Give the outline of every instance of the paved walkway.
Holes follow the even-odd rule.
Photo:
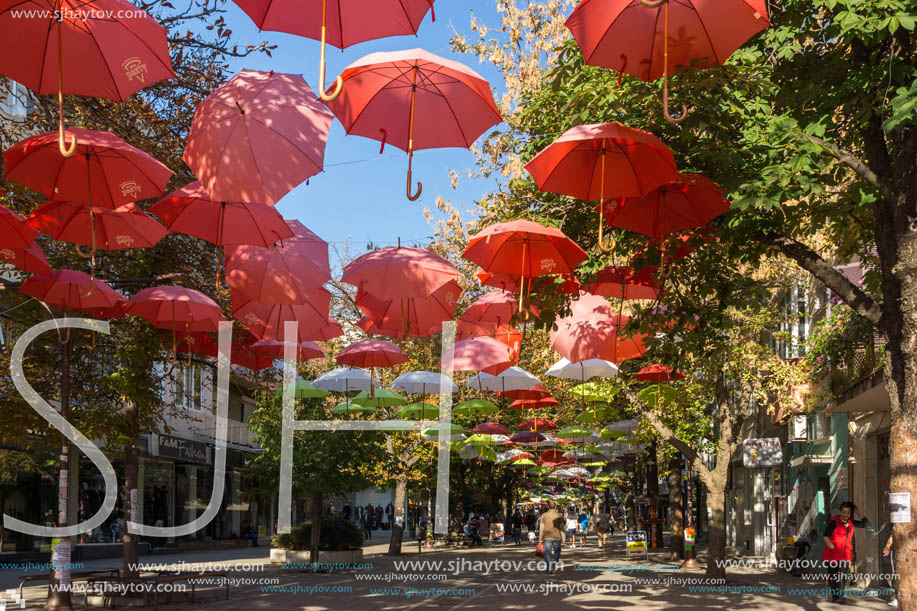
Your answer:
[[[185,600],[159,606],[169,610],[206,609],[223,611],[246,610],[358,610],[462,609],[473,610],[510,609],[608,609],[612,608],[657,609],[842,609],[820,597],[817,591],[824,587],[824,581],[805,581],[782,572],[752,568],[730,569],[726,584],[676,585],[675,580],[703,579],[703,571],[665,570],[666,552],[650,552],[648,560],[625,560],[623,536],[617,535],[604,551],[597,548],[593,538],[589,546],[563,549],[561,560],[565,563],[564,569],[549,578],[538,569],[532,546],[496,545],[479,548],[441,549],[417,553],[416,542],[404,542],[405,555],[399,558],[386,557],[387,542],[372,543],[365,551],[364,564],[373,566],[360,569],[337,569],[318,574],[268,564],[267,547],[144,557],[143,562],[167,563],[171,562],[206,563],[206,568],[215,568],[215,563],[236,565],[266,564],[263,571],[233,571],[228,602],[223,587],[211,586],[199,590],[195,604]],[[852,596],[845,607],[860,609],[888,609],[888,596]],[[28,609],[39,609],[43,603],[46,587],[27,588]],[[112,561],[94,561],[86,565],[107,566]]]

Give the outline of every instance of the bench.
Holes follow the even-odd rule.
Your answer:
[[[178,573],[163,571],[156,571],[154,575],[135,579],[118,577],[96,577],[88,579],[89,583],[103,582],[127,584],[143,584],[145,588],[139,588],[143,592],[145,605],[147,601],[149,592],[153,594],[153,608],[158,610],[159,584],[174,583],[186,581],[191,584],[191,593],[190,602],[194,604],[197,583],[192,580],[204,578],[227,577],[229,571],[212,571],[200,573]],[[228,579],[225,583],[226,601],[229,597],[229,584]],[[89,589],[87,587],[85,598],[87,609]],[[149,591],[145,589],[147,584],[152,584],[153,588]],[[166,592],[169,602],[171,602],[171,592]]]
[[[110,577],[120,575],[120,568],[108,568],[106,569],[95,569],[89,570],[71,571],[70,576],[71,584],[76,581],[90,581],[98,576],[107,574]],[[19,599],[24,601],[22,591],[25,583],[40,581],[48,581],[50,578],[50,572],[46,573],[33,575],[24,575],[20,577],[19,588]]]

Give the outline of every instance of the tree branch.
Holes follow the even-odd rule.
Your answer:
[[[881,192],[884,197],[892,201],[896,200],[896,195],[893,188],[864,162],[849,151],[816,136],[805,134],[799,134],[805,138],[828,151],[842,163],[850,168],[861,178]]]
[[[786,236],[775,236],[759,234],[755,238],[761,242],[778,248],[783,254],[797,262],[799,266],[811,273],[836,294],[859,315],[865,318],[874,324],[880,325],[882,316],[881,308],[877,302],[835,269],[816,252],[804,244]]]
[[[658,415],[648,409],[635,392],[630,389],[625,387],[623,390],[623,394],[630,402],[653,427],[658,432],[662,439],[680,451],[689,460],[693,462],[700,457],[697,451],[681,439],[660,419]]]

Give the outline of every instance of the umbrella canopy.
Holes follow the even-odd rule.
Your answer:
[[[285,350],[285,346],[284,342],[273,340],[259,340],[250,345],[251,350],[257,354],[275,359],[280,359],[284,358]],[[324,352],[314,341],[304,341],[296,344],[296,357],[298,361],[302,361],[324,357]]]
[[[524,420],[518,424],[516,428],[521,431],[542,431],[555,430],[558,428],[554,422],[548,419],[535,417],[537,418],[531,418]]]
[[[458,451],[459,457],[466,460],[479,460],[496,461],[496,453],[494,449],[484,444],[470,444],[468,445],[463,445]]]
[[[552,274],[573,273],[580,262],[587,258],[586,252],[557,228],[543,226],[532,221],[521,220],[491,225],[472,237],[462,256],[480,266],[487,272],[509,274],[516,277],[529,278]]]
[[[661,291],[661,284],[652,274],[649,268],[644,268],[637,272],[627,266],[609,266],[604,268],[597,273],[593,282],[586,287],[587,292],[597,295],[611,297],[624,300],[635,300],[639,299],[654,300],[658,297]]]
[[[107,250],[115,250],[152,247],[168,234],[168,230],[133,203],[125,204],[115,209],[92,206],[63,201],[48,201],[35,210],[25,221],[29,226],[57,240],[90,246],[94,244],[99,248]]]
[[[576,416],[574,421],[578,423],[584,423],[603,422],[620,417],[620,413],[615,409],[608,406],[593,406],[592,408],[585,410]]]
[[[355,367],[367,368],[380,367],[391,367],[408,361],[409,357],[396,345],[390,342],[378,340],[365,340],[349,346],[340,352],[335,358],[340,364]]]
[[[518,352],[522,337],[522,332],[517,328],[506,325],[495,326],[491,323],[476,323],[459,317],[456,327],[456,341],[476,337],[487,336],[498,340],[506,345],[513,354],[519,353]]]
[[[551,394],[542,384],[537,384],[527,389],[520,389],[508,390],[504,392],[499,392],[498,394],[504,397],[519,400],[538,400],[547,398],[551,396]]]
[[[422,432],[422,436],[426,439],[432,441],[438,441],[440,432],[441,430],[445,430],[448,434],[448,441],[460,441],[465,439],[464,430],[463,428],[457,425],[443,422],[432,426]]]
[[[226,281],[234,289],[252,301],[265,304],[305,304],[313,297],[317,289],[330,279],[330,270],[328,256],[328,244],[297,221],[285,221],[286,233],[281,241],[266,246],[250,245],[239,245],[226,248]]]
[[[14,211],[0,204],[0,243],[4,248],[13,249],[27,249],[32,245],[39,234],[39,232],[28,225],[23,217]]]
[[[616,122],[599,124],[579,125],[568,130],[550,145],[537,154],[525,167],[535,180],[539,189],[578,198],[585,201],[598,200],[602,202],[608,197],[634,197],[646,195],[678,176],[672,152],[664,143],[651,133],[641,130],[627,127]],[[604,209],[600,207],[599,230],[599,245],[607,252],[614,248],[604,244],[602,238]]]
[[[115,208],[128,203],[161,195],[172,173],[167,167],[146,153],[130,145],[111,133],[72,128],[69,133],[76,135],[79,143],[73,156],[61,157],[57,132],[39,134],[22,141],[7,150],[4,155],[5,178],[20,183],[52,199]]]
[[[477,425],[470,431],[474,434],[491,435],[508,435],[509,431],[507,428],[497,423],[490,422],[486,422]]]
[[[443,322],[453,318],[456,305],[462,291],[457,281],[451,280],[426,297],[421,297],[381,300],[363,290],[359,290],[354,302],[367,316],[372,322],[371,328],[377,333],[399,337],[408,336],[427,337],[440,331]]]
[[[313,381],[313,386],[323,390],[337,392],[366,391],[370,390],[371,384],[371,379],[370,372],[362,369],[345,367],[340,367],[325,373],[320,376]]]
[[[606,222],[612,226],[627,229],[658,239],[684,230],[702,227],[728,210],[731,202],[724,198],[718,184],[698,174],[680,174],[677,178],[642,197],[625,197],[600,203]]]
[[[415,200],[420,196],[422,187],[412,194],[411,163],[414,150],[449,147],[469,148],[482,133],[502,120],[492,96],[489,84],[473,70],[458,62],[442,58],[420,48],[405,51],[373,53],[353,62],[341,75],[344,85],[342,93],[328,104],[349,135],[359,135],[391,144],[409,153],[407,191],[409,199]]]
[[[344,268],[341,281],[356,286],[376,298],[385,301],[417,297],[424,298],[429,296],[444,285],[457,278],[461,274],[449,262],[430,250],[407,247],[388,247],[365,254],[353,261]]]
[[[674,381],[684,379],[684,375],[662,364],[651,364],[644,367],[637,372],[634,377],[640,381],[658,382]]]
[[[233,314],[247,330],[260,339],[285,341],[285,323],[294,321],[298,323],[297,338],[289,338],[296,342],[325,340],[329,334],[324,331],[328,323],[328,313],[331,297],[330,293],[324,289],[320,288],[315,290],[311,297],[303,304],[288,304],[262,305],[248,299],[235,289],[231,291],[232,296]],[[336,335],[330,334],[333,337],[342,335],[342,331],[338,325]]]
[[[539,432],[531,431],[524,431],[513,434],[509,439],[514,443],[521,446],[534,446],[537,444],[544,446],[548,439],[548,437]]]
[[[385,408],[404,405],[406,401],[402,395],[387,389],[381,388],[375,390],[372,395],[368,391],[363,391],[350,400],[355,404],[369,406],[377,408]]]
[[[331,410],[332,414],[338,415],[343,414],[347,415],[352,414],[358,414],[375,413],[376,408],[369,406],[356,405],[350,401],[345,401],[337,405]]]
[[[273,205],[296,186],[322,170],[325,146],[333,117],[299,75],[243,70],[200,103],[195,112],[183,158],[215,201],[243,201]]]
[[[404,405],[394,416],[404,419],[410,419],[433,420],[439,418],[439,408],[429,403],[420,402]]]
[[[498,374],[511,366],[509,350],[506,345],[495,339],[488,337],[474,337],[456,342],[453,347],[440,362],[441,367],[453,371],[484,371],[494,374]]]
[[[624,419],[606,426],[609,430],[624,433],[631,433],[635,431],[639,428],[639,421],[635,419]]]
[[[460,319],[479,324],[491,324],[496,327],[509,322],[517,308],[517,300],[513,294],[506,291],[499,290],[488,292],[470,305],[461,315]]]
[[[557,464],[568,462],[567,458],[568,458],[563,450],[554,449],[552,450],[546,450],[540,453],[540,460],[543,462],[549,462]]]
[[[307,380],[299,379],[295,383],[294,397],[298,399],[325,398],[329,392],[315,387],[313,383]],[[274,394],[282,395],[284,390],[281,386]]]
[[[472,399],[463,402],[452,409],[453,415],[468,416],[488,415],[498,412],[497,406],[491,402],[483,399]]]
[[[126,313],[144,318],[155,327],[174,330],[217,332],[219,322],[227,320],[218,304],[201,292],[191,289],[175,286],[157,286],[144,289],[132,297],[124,307]]]
[[[602,439],[591,430],[580,426],[569,426],[555,432],[554,436],[560,439],[577,442],[584,442],[595,439],[596,440]]]
[[[548,396],[540,399],[518,399],[509,405],[509,408],[514,409],[526,410],[527,409],[539,409],[549,407],[553,407],[559,405],[559,401],[552,397]]]
[[[0,249],[0,260],[4,261],[17,268],[27,273],[35,274],[46,277],[51,275],[51,269],[44,253],[37,242],[33,242],[28,248],[10,248],[5,246]]]
[[[620,387],[610,385],[606,383],[598,383],[593,381],[578,385],[571,389],[570,393],[588,402],[610,402],[620,391]]]
[[[415,394],[441,394],[446,392],[451,393],[457,392],[458,388],[450,378],[440,373],[428,371],[416,371],[404,373],[400,375],[388,385],[394,390]]]
[[[32,276],[25,281],[19,289],[21,293],[34,297],[47,304],[65,310],[90,313],[94,311],[117,308],[126,302],[125,297],[105,283],[82,272],[71,270],[52,270],[49,277]]]
[[[579,380],[585,382],[595,377],[609,378],[618,375],[618,367],[612,362],[601,359],[588,359],[574,363],[571,363],[567,358],[562,358],[551,366],[544,375],[565,379],[570,379]]]
[[[280,240],[295,236],[277,210],[264,204],[233,201],[214,201],[199,181],[195,181],[169,194],[151,207],[150,212],[159,217],[170,231],[191,235],[207,241],[218,246],[237,245],[255,245],[266,247]]]
[[[610,305],[604,298],[583,292],[578,300],[571,303],[571,314],[566,317],[560,317],[556,320],[557,330],[550,331],[551,347],[564,357],[575,362],[592,358],[597,358],[617,362],[642,355],[645,351],[642,342],[644,336],[639,334],[627,339],[618,332],[627,323],[627,317],[612,314]]]
[[[480,373],[470,379],[465,385],[480,390],[487,390],[497,392],[503,392],[527,389],[539,384],[539,380],[531,373],[517,366],[511,366],[498,374],[494,375],[487,373]]]

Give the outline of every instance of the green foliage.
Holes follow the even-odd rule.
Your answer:
[[[360,548],[363,542],[363,532],[354,522],[334,517],[323,517],[320,528],[320,536],[319,549],[327,551],[341,551]],[[306,521],[291,528],[291,533],[277,534],[272,539],[272,547],[296,551],[302,551],[311,549],[311,521]]]
[[[818,380],[837,368],[844,368],[853,364],[856,355],[874,342],[875,327],[870,322],[855,314],[849,307],[841,305],[834,308],[830,315],[817,322],[807,341],[805,359],[811,370],[813,380]]]

